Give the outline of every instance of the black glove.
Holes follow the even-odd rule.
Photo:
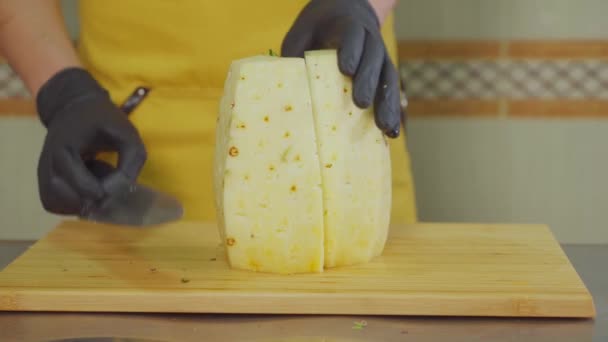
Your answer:
[[[57,73],[42,86],[36,98],[39,116],[47,131],[38,166],[39,195],[44,208],[49,212],[66,215],[78,215],[98,201],[102,201],[112,191],[105,187],[101,176],[119,176],[134,182],[146,159],[146,150],[136,129],[128,119],[126,114],[113,104],[107,91],[85,70],[78,68],[68,68]],[[110,165],[93,160],[98,152],[113,152],[119,152],[118,164],[116,170]],[[107,168],[112,167],[112,173]]]
[[[403,116],[400,104],[400,87],[399,76],[388,54],[382,38],[378,17],[367,0],[312,0],[302,10],[283,41],[281,54],[285,57],[303,57],[305,50],[326,49],[326,48],[337,49],[339,68],[343,74],[353,77],[353,101],[359,108],[368,108],[373,102],[375,111],[375,119],[377,127],[392,139],[399,136]]]

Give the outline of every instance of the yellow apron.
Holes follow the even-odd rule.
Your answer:
[[[267,52],[269,48],[279,52],[282,39],[307,0],[274,1],[270,0],[207,1],[195,0],[168,1],[154,0],[107,0],[103,1],[79,1],[81,31],[79,43],[79,52],[86,66],[108,90],[116,103],[123,102],[138,85],[152,88],[150,94],[130,116],[141,133],[148,151],[148,159],[140,177],[141,182],[152,185],[175,195],[184,202],[186,219],[210,221],[215,220],[212,169],[215,135],[215,125],[219,100],[228,68],[232,60]],[[408,153],[403,135],[399,139],[391,141],[394,191],[392,216],[393,222],[408,223],[416,221],[416,211]],[[392,15],[383,26],[383,34],[392,58],[396,62],[396,45]]]

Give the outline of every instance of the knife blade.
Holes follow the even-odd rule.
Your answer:
[[[86,202],[81,211],[79,217],[84,220],[119,225],[141,227],[156,225],[178,220],[183,216],[183,207],[179,200],[168,194],[157,190],[143,184],[131,182],[126,176],[119,172],[115,172],[115,168],[111,165],[102,161],[93,159],[86,162],[86,166],[97,178],[102,180],[102,186],[107,195],[99,201],[92,201]]]

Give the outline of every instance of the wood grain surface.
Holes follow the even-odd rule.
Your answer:
[[[0,273],[0,311],[180,312],[287,314],[346,314],[393,315],[595,317],[592,297],[548,228],[543,225],[438,224],[428,223],[393,227],[384,255],[364,265],[327,270],[323,273],[286,276],[231,270],[225,260],[216,227],[210,224],[187,222],[174,223],[145,230],[74,221],[64,221]]]

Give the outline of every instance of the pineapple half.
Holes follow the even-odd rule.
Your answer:
[[[225,246],[229,264],[236,269],[285,274],[320,272],[327,268],[365,263],[382,253],[388,234],[391,204],[391,171],[389,147],[383,133],[376,127],[372,108],[359,109],[352,100],[352,80],[339,72],[336,50],[307,51],[304,58],[288,58],[272,56],[255,56],[234,61],[230,67],[220,105],[216,136],[216,149],[214,171],[215,198],[220,235]]]

